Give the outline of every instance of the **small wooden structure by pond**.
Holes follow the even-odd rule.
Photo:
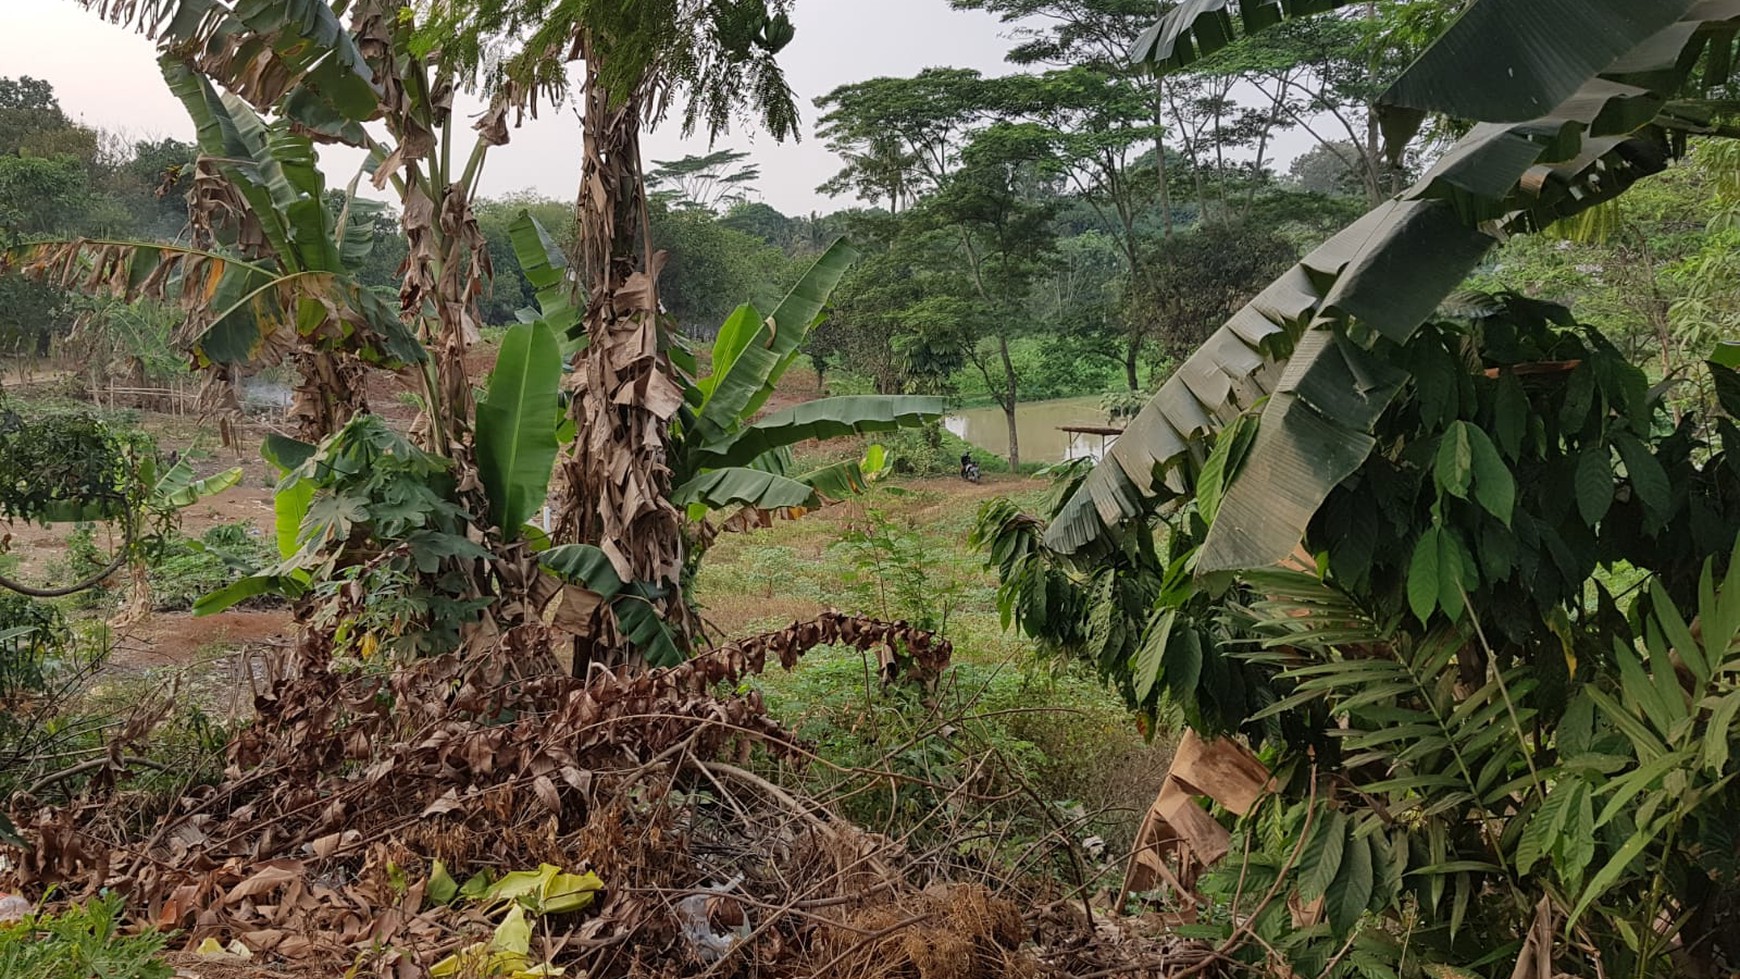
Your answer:
[[[1122,434],[1124,429],[1120,427],[1080,425],[1058,426],[1058,430],[1066,434],[1068,438],[1068,449],[1067,458],[1074,459],[1087,455],[1097,459],[1102,458],[1116,437]],[[1097,436],[1100,440],[1098,451],[1078,451],[1084,440]]]

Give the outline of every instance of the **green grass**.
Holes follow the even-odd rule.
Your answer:
[[[906,689],[882,690],[858,651],[826,647],[812,652],[790,674],[775,669],[754,681],[773,714],[814,745],[825,765],[810,767],[803,777],[834,781],[836,791],[853,780],[836,769],[893,769],[931,786],[963,778],[989,756],[996,758],[984,776],[1021,797],[995,806],[960,805],[939,825],[933,812],[946,797],[933,788],[875,789],[850,794],[846,814],[864,825],[893,833],[960,832],[962,820],[986,819],[1005,827],[1011,838],[1034,839],[1050,830],[1047,819],[1020,787],[1076,821],[1079,837],[1100,836],[1112,852],[1128,844],[1170,761],[1169,740],[1145,741],[1120,700],[1084,668],[1041,660],[1025,638],[1003,631],[995,601],[996,577],[966,543],[980,503],[1001,488],[1032,506],[1045,494],[1043,483],[1023,481],[976,487],[943,478],[879,488],[864,497],[753,533],[723,535],[707,556],[696,589],[704,614],[729,638],[781,627],[828,609],[933,624],[955,644],[954,663],[930,695]]]

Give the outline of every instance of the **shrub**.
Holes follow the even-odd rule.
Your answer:
[[[67,640],[67,627],[61,612],[51,605],[0,588],[0,706],[23,693],[40,690],[44,682],[44,670],[49,660],[61,653]]]
[[[121,935],[119,925],[123,902],[121,895],[112,892],[81,907],[72,908],[60,914],[33,916],[11,925],[0,925],[0,975],[13,979],[169,979],[173,970],[157,958],[170,937],[155,930],[132,936]]]

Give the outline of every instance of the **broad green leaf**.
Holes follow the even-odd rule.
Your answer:
[[[526,210],[521,210],[509,227],[509,238],[521,271],[534,288],[538,304],[537,315],[556,333],[564,336],[579,322],[580,312],[575,302],[576,287],[571,280],[566,257],[559,246],[538,221]]]
[[[1494,402],[1493,417],[1493,433],[1503,454],[1509,459],[1516,460],[1520,458],[1523,437],[1532,409],[1520,382],[1514,373],[1505,372],[1500,377]]]
[[[839,239],[807,270],[773,314],[764,319],[752,305],[741,306],[721,330],[721,342],[716,345],[715,355],[724,359],[714,364],[712,374],[696,383],[707,397],[696,423],[704,436],[714,440],[732,432],[759,412],[785,371],[796,358],[803,340],[814,326],[829,295],[859,254],[849,243]]]
[[[1736,715],[1740,713],[1740,691],[1729,694],[1717,701],[1705,728],[1703,757],[1705,768],[1713,775],[1720,776],[1725,769],[1730,756],[1730,747]]]
[[[307,479],[297,479],[275,491],[273,499],[275,537],[281,559],[288,560],[300,551],[304,523],[311,509],[316,489],[314,481]]]
[[[1459,498],[1466,498],[1473,476],[1473,451],[1470,443],[1469,432],[1470,426],[1464,421],[1453,422],[1442,436],[1436,459],[1435,478],[1439,489]]]
[[[1323,895],[1338,877],[1350,837],[1345,816],[1334,810],[1326,810],[1321,814],[1311,840],[1301,854],[1298,894],[1301,901],[1310,902]]]
[[[1161,676],[1166,656],[1166,648],[1170,639],[1176,616],[1176,609],[1167,609],[1161,613],[1149,624],[1134,658],[1132,676],[1138,703],[1146,703]]]
[[[1174,5],[1151,27],[1140,36],[1129,53],[1130,61],[1150,64],[1157,73],[1164,74],[1181,69],[1226,47],[1243,34],[1252,33],[1280,23],[1285,19],[1328,11],[1349,4],[1355,0],[1239,0],[1236,6],[1239,16],[1235,26],[1232,10],[1236,7],[1230,0],[1192,0]]]
[[[1238,473],[1257,430],[1258,418],[1250,413],[1244,413],[1215,438],[1213,449],[1197,477],[1196,492],[1198,507],[1204,518],[1212,524],[1227,482]]]
[[[648,601],[637,596],[624,595],[611,603],[611,607],[623,632],[648,665],[655,668],[676,666],[684,661],[683,652],[665,621]]]
[[[567,544],[554,547],[539,555],[539,565],[558,578],[591,591],[608,600],[620,594],[626,586],[608,557],[600,548],[592,545]]]
[[[544,321],[511,326],[503,339],[486,394],[476,407],[476,456],[479,475],[489,501],[491,522],[505,540],[513,540],[545,499],[558,447],[556,432],[559,411],[562,358],[556,335]]]
[[[194,479],[192,466],[185,460],[181,460],[158,480],[152,491],[151,504],[157,508],[182,509],[192,506],[201,500],[233,487],[241,482],[244,472],[239,466],[202,479]]]
[[[1666,523],[1672,508],[1672,491],[1666,471],[1655,457],[1638,438],[1628,433],[1620,433],[1614,438],[1614,443],[1625,466],[1627,477],[1633,492],[1641,502],[1649,518],[1649,525],[1657,530]]]
[[[1607,891],[1656,838],[1658,827],[1646,825],[1638,828],[1602,867],[1588,883],[1566,923],[1567,928],[1574,926],[1590,905],[1604,895]]]
[[[799,404],[771,414],[727,440],[704,446],[697,458],[702,467],[712,469],[747,465],[769,452],[813,439],[830,439],[846,435],[891,431],[918,426],[941,417],[947,410],[946,400],[940,397],[920,396],[865,395],[824,398]]]
[[[1707,366],[1711,374],[1718,402],[1724,412],[1732,418],[1740,419],[1740,371],[1711,362]]]
[[[434,859],[426,888],[426,895],[436,903],[444,905],[452,902],[459,892],[459,885],[453,879],[442,861]]]
[[[1681,659],[1694,675],[1700,687],[1710,681],[1714,664],[1706,660],[1703,648],[1662,586],[1659,577],[1652,577],[1649,582],[1652,617],[1671,649],[1679,654]],[[1650,668],[1659,676],[1674,678],[1674,690],[1680,689],[1674,674],[1674,665],[1666,655],[1657,660],[1656,651],[1652,649]]]
[[[1581,779],[1564,779],[1554,786],[1543,801],[1529,816],[1517,845],[1515,864],[1517,874],[1527,874],[1540,858],[1551,853],[1582,788]]]
[[[1334,880],[1324,891],[1324,904],[1327,918],[1333,930],[1339,935],[1349,934],[1363,915],[1371,899],[1374,881],[1370,839],[1353,838],[1348,840]]]
[[[1465,425],[1470,443],[1475,497],[1481,506],[1501,522],[1508,526],[1513,512],[1516,494],[1515,477],[1485,432]]]
[[[262,441],[261,454],[264,459],[278,469],[281,476],[300,467],[317,451],[318,446],[275,433],[268,433]]]
[[[1575,477],[1575,491],[1578,510],[1586,523],[1592,526],[1599,523],[1611,506],[1614,492],[1613,473],[1608,451],[1605,447],[1586,449],[1578,459]]]
[[[818,505],[815,489],[795,479],[764,471],[739,467],[709,470],[672,490],[672,502],[680,506],[702,504],[711,509],[722,509],[734,505],[742,505],[764,510]]]
[[[1363,462],[1373,443],[1366,431],[1406,376],[1342,340],[1333,328],[1305,330],[1321,311],[1382,322],[1391,335],[1404,336],[1419,326],[1474,265],[1492,239],[1463,225],[1450,208],[1429,201],[1383,205],[1319,247],[1237,312],[1176,370],[1062,507],[1045,532],[1047,547],[1065,554],[1103,546],[1107,529],[1147,511],[1150,500],[1183,494],[1187,488],[1178,474],[1200,439],[1271,394],[1245,465],[1220,502],[1203,571],[1269,566],[1291,552],[1311,515],[1329,491]],[[1280,499],[1265,498],[1265,489],[1273,489]]]
[[[1674,22],[1694,4],[1690,0],[1475,0],[1439,39],[1384,93],[1385,129],[1392,153],[1398,152],[1428,113],[1492,122],[1517,122],[1532,119],[1568,100],[1600,72]]]
[[[1579,432],[1584,426],[1594,402],[1596,382],[1592,366],[1584,362],[1573,370],[1566,384],[1559,409],[1559,424],[1565,432]]]
[[[1452,527],[1441,527],[1438,533],[1437,551],[1438,563],[1437,581],[1439,590],[1438,603],[1453,623],[1459,620],[1465,609],[1465,594],[1474,591],[1478,585],[1477,569],[1458,532]]]
[[[1196,629],[1187,626],[1183,629],[1174,629],[1165,653],[1164,673],[1166,684],[1176,699],[1186,703],[1193,702],[1197,696],[1204,664],[1205,646],[1203,638]],[[1217,655],[1211,648],[1208,654]]]
[[[1406,585],[1410,608],[1423,625],[1427,623],[1438,604],[1441,590],[1440,575],[1440,543],[1441,531],[1435,526],[1424,531],[1416,544],[1409,566]]]
[[[264,574],[243,578],[195,600],[192,611],[196,617],[209,615],[224,611],[245,600],[264,595],[272,595],[295,601],[305,594],[308,586],[304,578],[292,575]]]

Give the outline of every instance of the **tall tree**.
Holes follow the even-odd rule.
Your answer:
[[[1008,110],[1006,80],[985,78],[974,69],[930,68],[911,78],[880,77],[839,87],[814,101],[822,111],[817,132],[846,165],[818,189],[829,194],[851,193],[873,204],[886,199],[890,212],[898,212],[920,197],[936,190],[959,164],[959,154],[973,130]]]
[[[671,498],[670,425],[684,403],[659,314],[658,279],[662,259],[647,247],[646,192],[640,149],[642,127],[678,107],[685,133],[703,127],[715,139],[737,115],[750,110],[778,140],[796,134],[798,117],[792,94],[775,57],[794,37],[788,0],[495,0],[482,4],[437,0],[426,36],[479,73],[496,38],[524,39],[523,54],[500,62],[493,89],[522,105],[564,90],[570,60],[584,62],[578,97],[583,134],[577,270],[586,299],[583,331],[588,343],[575,357],[570,415],[580,434],[563,453],[555,538],[598,546],[623,581],[643,583],[655,592],[654,608],[687,641],[700,627],[680,588],[685,552],[681,514]],[[608,630],[584,644],[575,661],[612,658],[627,646]]]
[[[1035,124],[997,123],[976,134],[962,153],[962,166],[947,179],[925,209],[930,217],[953,231],[978,310],[954,315],[969,325],[971,339],[964,348],[1006,415],[1010,467],[1019,468],[1020,456],[1016,416],[1020,381],[1010,355],[1009,339],[1029,329],[1027,302],[1031,287],[1055,247],[1056,237],[1052,222],[1056,207],[1054,191],[1060,167],[1052,146],[1051,134]]]
[[[721,149],[702,155],[691,154],[674,161],[654,161],[654,167],[646,176],[654,197],[667,198],[678,205],[694,207],[712,213],[729,206],[745,202],[753,185],[760,177],[759,165],[747,162],[749,153],[728,149]]]
[[[955,9],[982,10],[996,14],[1010,27],[1010,35],[1017,43],[1007,56],[1013,64],[1086,69],[1096,74],[1106,86],[1125,90],[1119,101],[1135,96],[1146,108],[1147,135],[1153,144],[1154,187],[1157,194],[1165,237],[1173,233],[1165,132],[1163,79],[1149,76],[1128,58],[1131,49],[1150,27],[1157,12],[1162,14],[1175,5],[1169,0],[1070,0],[949,0]]]

